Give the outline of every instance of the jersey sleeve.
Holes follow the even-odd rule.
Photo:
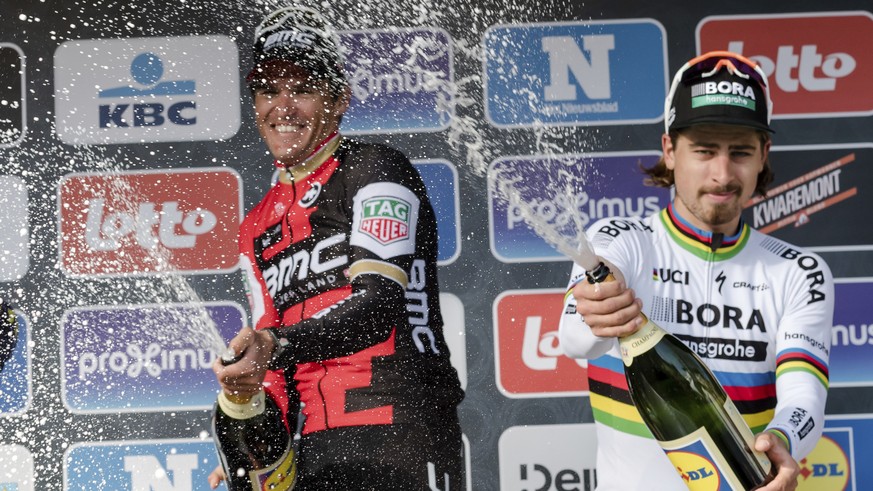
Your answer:
[[[293,325],[277,328],[276,334],[284,349],[274,361],[274,366],[280,367],[298,363],[346,356],[388,339],[395,327],[407,318],[405,295],[410,271],[423,237],[433,237],[435,247],[436,229],[432,220],[421,223],[422,206],[430,206],[420,176],[407,158],[397,151],[381,146],[367,146],[348,156],[343,165],[357,172],[347,177],[350,257],[349,275],[352,291],[348,297]],[[421,227],[431,227],[423,235]]]
[[[834,289],[832,275],[826,263],[815,254],[809,254],[797,261],[798,267],[794,278],[790,278],[788,284],[796,286],[790,290],[785,312],[778,326],[776,350],[776,382],[777,402],[774,418],[766,428],[781,437],[788,446],[793,458],[798,461],[807,455],[815,446],[823,432],[825,405],[829,381],[828,368],[834,305]]]
[[[576,301],[572,294],[573,287],[580,281],[585,281],[585,269],[574,263],[564,299],[563,311],[559,325],[559,339],[564,352],[568,357],[593,359],[603,355],[617,344],[615,339],[595,336],[576,310]],[[634,234],[646,229],[642,221],[635,226],[617,227],[612,223],[615,219],[605,219],[597,222],[591,226],[587,232],[588,239],[598,257],[607,261],[613,265],[613,269],[619,272],[627,279],[629,285],[631,280],[625,272],[632,273],[640,269],[635,264],[636,258],[642,257],[638,242],[633,240]],[[627,223],[636,223],[637,221],[628,220]]]

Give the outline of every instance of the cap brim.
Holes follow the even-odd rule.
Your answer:
[[[767,125],[741,118],[732,118],[721,116],[713,116],[711,117],[701,117],[679,122],[675,122],[670,126],[670,130],[675,130],[688,128],[692,126],[703,124],[741,126],[772,133],[776,133],[773,129]]]

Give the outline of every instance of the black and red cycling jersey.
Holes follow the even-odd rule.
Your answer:
[[[385,146],[358,142],[333,134],[304,162],[289,169],[244,220],[240,228],[240,249],[248,283],[255,328],[274,328],[282,347],[267,378],[267,392],[285,408],[291,424],[301,401],[305,418],[302,435],[332,428],[414,422],[430,414],[453,411],[464,396],[444,339],[437,278],[437,237],[435,216],[420,175],[402,153]]]

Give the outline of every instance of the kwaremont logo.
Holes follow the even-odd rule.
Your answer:
[[[852,153],[768,191],[766,198],[758,196],[746,203],[745,208],[752,208],[753,227],[766,234],[792,224],[796,227],[809,223],[811,215],[857,194],[857,186],[846,189],[841,179],[842,168],[855,160],[855,154]]]

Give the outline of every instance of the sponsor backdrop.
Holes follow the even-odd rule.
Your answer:
[[[873,14],[868,0],[735,1],[726,3],[493,0],[400,2],[339,0],[326,11],[338,26],[354,98],[342,126],[347,135],[390,144],[409,155],[424,179],[438,215],[441,297],[452,360],[468,393],[460,409],[467,446],[470,490],[592,490],[596,484],[594,426],[588,395],[588,362],[563,357],[556,330],[570,264],[524,220],[532,217],[545,231],[616,215],[649,215],[670,201],[669,191],[642,186],[638,167],[658,160],[664,99],[671,73],[692,56],[710,49],[731,49],[757,60],[769,75],[775,106],[773,165],[777,175],[767,198],[749,202],[744,215],[755,227],[816,251],[828,261],[838,281],[825,437],[802,465],[801,490],[873,490],[873,423],[873,232],[868,231],[873,185]],[[211,407],[217,388],[209,367],[222,346],[249,318],[234,241],[239,220],[268,189],[274,169],[253,125],[250,97],[245,87],[254,25],[279,3],[273,0],[103,2],[6,0],[0,6],[0,293],[18,307],[18,339],[0,374],[0,490],[86,489],[183,491],[209,489],[204,478],[218,462],[210,436]],[[498,189],[508,181],[522,192],[508,202]]]

